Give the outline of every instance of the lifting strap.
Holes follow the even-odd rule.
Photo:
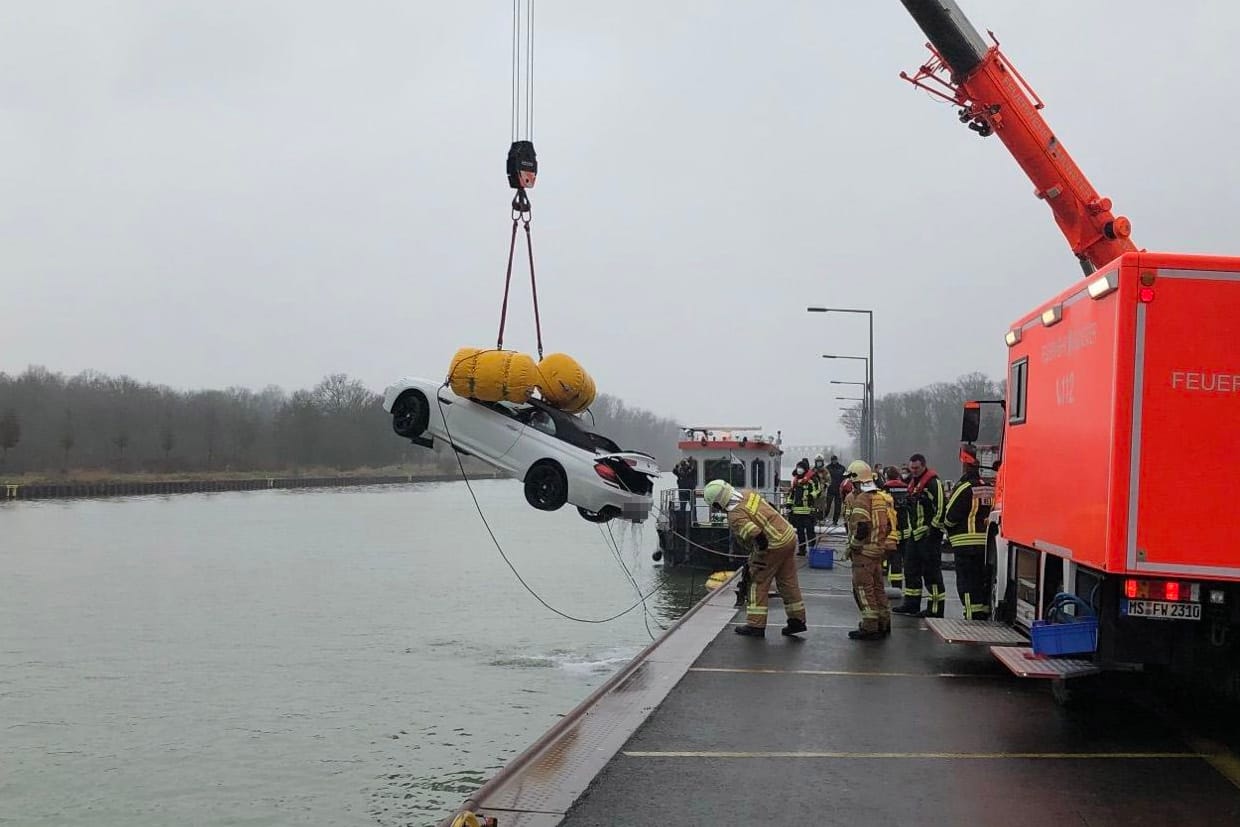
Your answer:
[[[541,362],[543,355],[543,348],[536,282],[535,266],[532,248],[532,237],[530,228],[531,206],[524,188],[518,188],[512,202],[512,227],[509,250],[497,343],[497,349],[502,350],[510,286],[519,224],[524,226],[528,256],[536,334],[538,358]]]

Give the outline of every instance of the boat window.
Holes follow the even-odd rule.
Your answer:
[[[751,478],[753,487],[760,489],[766,487],[766,469],[765,462],[760,459],[754,459],[751,465]]]
[[[746,470],[744,463],[738,460],[731,460],[727,458],[707,459],[703,465],[705,473],[703,477],[704,483],[717,479],[722,479],[737,487],[745,487]]]

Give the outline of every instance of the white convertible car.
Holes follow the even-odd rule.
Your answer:
[[[535,399],[523,404],[481,402],[459,396],[440,382],[407,377],[385,389],[383,408],[391,414],[394,433],[429,448],[439,438],[459,452],[477,458],[523,481],[526,500],[537,510],[555,511],[567,503],[576,506],[582,517],[592,522],[606,522],[617,517],[642,523],[650,514],[654,479],[660,474],[656,459],[645,453],[621,450],[613,441],[585,429],[581,420]]]

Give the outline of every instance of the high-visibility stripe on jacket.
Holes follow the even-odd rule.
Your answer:
[[[909,535],[912,539],[920,539],[927,536],[931,528],[942,530],[945,510],[945,500],[942,481],[932,469],[926,469],[921,476],[910,480],[906,501],[906,509],[908,513]]]
[[[791,497],[793,504],[791,510],[793,514],[806,515],[813,513],[818,495],[820,490],[818,484],[809,474],[799,480],[794,482],[792,486]]]
[[[953,549],[960,548],[984,548],[986,543],[987,521],[993,501],[993,489],[965,478],[958,483],[947,506],[944,520],[950,545]]]
[[[886,551],[885,547],[891,532],[886,499],[878,492],[853,491],[845,501],[845,510],[849,549],[869,557],[882,557]],[[869,526],[864,539],[856,540],[857,528],[863,523]]]
[[[902,537],[898,524],[898,518],[896,510],[894,497],[884,489],[876,493],[883,504],[888,520],[888,531],[884,543],[884,551],[891,552],[896,550]]]
[[[796,543],[796,531],[765,499],[755,492],[747,491],[740,504],[728,512],[728,523],[734,535],[743,543],[750,545],[759,534],[765,534],[770,549]]]

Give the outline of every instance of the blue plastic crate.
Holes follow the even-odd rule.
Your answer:
[[[1031,630],[1031,642],[1034,653],[1042,655],[1057,655],[1091,653],[1097,650],[1098,623],[1096,618],[1090,617],[1067,623],[1051,623],[1047,621],[1034,621]]]
[[[810,568],[821,569],[833,569],[833,549],[828,546],[819,546],[815,545],[810,547],[808,554],[808,562]]]

